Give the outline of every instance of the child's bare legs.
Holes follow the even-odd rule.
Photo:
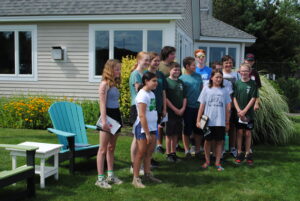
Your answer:
[[[141,140],[136,140],[137,147],[137,151],[135,155],[133,169],[134,177],[139,177],[139,172],[141,164],[141,162],[145,156],[146,155],[147,145],[146,139],[139,139]]]
[[[112,135],[110,136],[107,148],[106,158],[107,160],[107,169],[108,171],[112,171],[113,170],[114,158],[114,153],[116,145],[116,140],[117,142],[118,135],[116,134],[117,135]]]
[[[131,150],[130,148],[131,154],[130,152],[131,156],[131,162],[133,166],[134,163],[135,155],[137,151],[137,142],[135,137],[134,136],[131,144]]]
[[[189,140],[190,136],[188,135],[184,135],[183,133],[182,138],[182,139],[184,147],[186,153],[189,152]]]
[[[100,142],[100,146],[98,150],[97,157],[97,167],[98,175],[104,175],[104,164],[105,158],[107,154],[107,150],[108,144],[110,140],[110,134],[109,134],[105,132],[100,131],[100,136],[99,140]]]
[[[151,140],[150,144],[147,145],[144,161],[144,167],[145,175],[150,173],[151,161],[152,155],[154,151],[155,147],[156,137],[155,135],[151,135]]]
[[[223,140],[221,141],[215,141],[215,152],[216,158],[215,165],[220,165],[220,161],[223,149]]]
[[[198,134],[195,134],[194,136],[196,148],[195,153],[199,153],[200,152],[200,148],[202,136]]]
[[[172,140],[172,136],[166,136],[166,154],[168,154],[172,153],[172,147],[171,149]]]
[[[171,136],[171,153],[176,153],[176,146],[178,142],[178,135],[173,135],[175,136]]]
[[[243,133],[243,129],[238,129],[237,136],[237,145],[238,153],[242,153],[242,147]]]
[[[246,130],[245,135],[245,144],[246,154],[250,153],[251,143],[252,138],[251,131],[252,130]]]
[[[210,164],[210,157],[211,145],[211,141],[205,140],[204,144],[204,148],[205,156],[206,164]]]

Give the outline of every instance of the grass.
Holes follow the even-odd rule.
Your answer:
[[[206,171],[201,170],[200,165],[203,161],[192,160],[188,161],[183,161],[177,164],[171,164],[165,161],[164,156],[155,153],[154,157],[161,162],[161,167],[154,170],[154,174],[159,178],[163,180],[163,184],[148,184],[146,189],[136,189],[131,186],[132,177],[129,173],[129,153],[131,140],[131,136],[125,135],[119,137],[116,151],[116,155],[115,172],[125,183],[119,186],[115,186],[110,190],[104,190],[99,188],[94,185],[97,173],[96,170],[95,157],[88,160],[77,161],[79,171],[73,176],[68,173],[68,162],[60,164],[60,171],[59,180],[57,181],[52,177],[46,179],[46,189],[39,189],[39,177],[36,175],[36,185],[37,193],[36,197],[30,200],[56,201],[61,200],[65,201],[78,200],[82,201],[87,200],[181,200],[254,200],[300,200],[299,190],[300,180],[300,175],[298,171],[300,158],[300,117],[292,117],[295,124],[296,135],[289,145],[283,146],[260,145],[254,146],[255,158],[255,167],[249,167],[244,164],[240,167],[236,167],[233,163],[233,159],[229,156],[224,164],[225,172],[218,172],[212,167]],[[34,130],[8,129],[0,128],[0,143],[19,143],[25,141],[47,142],[56,143],[56,137],[43,130]],[[0,153],[0,170],[9,169],[11,165],[9,153],[1,148]],[[11,186],[0,189],[0,198],[9,193],[11,194],[23,189],[26,182],[20,182],[15,186]],[[97,143],[98,139],[98,134],[89,130],[89,140],[93,143]],[[19,158],[20,163],[25,159]],[[128,132],[129,128],[125,130]]]

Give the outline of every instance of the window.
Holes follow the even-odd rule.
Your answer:
[[[193,56],[193,42],[181,29],[177,28],[177,37],[176,54],[176,60],[182,67],[183,63],[183,59],[188,56]]]
[[[234,63],[233,66],[239,65],[240,60],[239,57],[239,52],[240,48],[239,45],[229,44],[215,44],[205,43],[201,43],[201,44],[197,46],[200,49],[204,49],[206,52],[206,57],[207,55],[206,61],[206,65],[210,66],[215,62],[220,62],[222,57],[225,55],[229,55],[234,59]]]
[[[36,48],[36,26],[0,26],[0,80],[27,80],[32,81],[36,80],[36,51],[34,51]]]
[[[113,58],[121,60],[123,56],[124,57],[128,55],[136,56],[138,52],[143,51],[152,51],[160,53],[162,47],[164,42],[164,34],[167,35],[167,26],[160,24],[99,24],[95,25],[89,25],[89,48],[90,52],[89,61],[89,82],[97,82],[100,80],[103,70],[105,62],[109,59]]]

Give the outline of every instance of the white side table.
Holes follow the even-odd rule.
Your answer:
[[[56,180],[58,180],[59,173],[58,172],[58,154],[60,150],[60,148],[64,145],[58,144],[39,143],[37,142],[25,142],[18,144],[20,145],[24,145],[40,147],[38,148],[40,149],[36,150],[35,158],[40,158],[40,166],[36,165],[35,168],[35,174],[39,174],[40,176],[40,186],[41,188],[45,188],[45,178],[54,175]],[[21,156],[25,157],[26,156],[26,152],[20,150],[16,150],[8,148],[6,149],[11,151],[10,154],[12,158],[12,169],[18,168],[17,167],[17,156]],[[54,166],[50,167],[51,166],[45,166],[45,160],[53,155],[54,157]]]

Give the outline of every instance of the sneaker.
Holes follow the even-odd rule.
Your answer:
[[[239,153],[236,158],[235,163],[236,164],[241,164],[243,162],[244,158],[244,154],[243,153]]]
[[[112,188],[113,187],[109,184],[108,183],[106,180],[101,181],[97,180],[95,184],[97,186],[101,188],[108,189]]]
[[[124,182],[117,177],[115,176],[108,176],[106,180],[107,180],[107,182],[111,184],[115,184],[119,185],[123,183]]]
[[[250,166],[253,165],[253,155],[254,154],[250,153],[245,156],[248,166],[249,164]]]
[[[191,146],[190,151],[191,154],[195,154],[196,150],[196,146]]]
[[[172,154],[167,154],[167,157],[166,158],[168,162],[170,162],[175,163],[176,161],[176,160]]]
[[[175,160],[175,162],[180,162],[181,161],[180,157],[177,156],[176,153],[172,153],[172,155]]]
[[[176,150],[178,152],[185,152],[184,148],[183,148],[178,144],[177,143]]]
[[[156,148],[156,152],[163,154],[165,153],[165,149],[161,146],[157,146]]]
[[[159,166],[159,162],[155,160],[152,158],[151,161],[151,168],[158,168]]]
[[[237,149],[236,148],[232,148],[230,152],[231,155],[235,158],[236,158],[238,153],[237,154]]]
[[[144,174],[144,170],[142,165],[139,172],[139,175],[143,176]],[[131,165],[130,169],[130,173],[133,174],[133,168]]]
[[[159,183],[163,183],[162,182],[161,180],[154,177],[152,173],[147,173],[149,174],[145,174],[144,179],[147,181]]]
[[[139,177],[134,177],[132,183],[132,185],[136,188],[145,188],[145,185],[144,185]]]

